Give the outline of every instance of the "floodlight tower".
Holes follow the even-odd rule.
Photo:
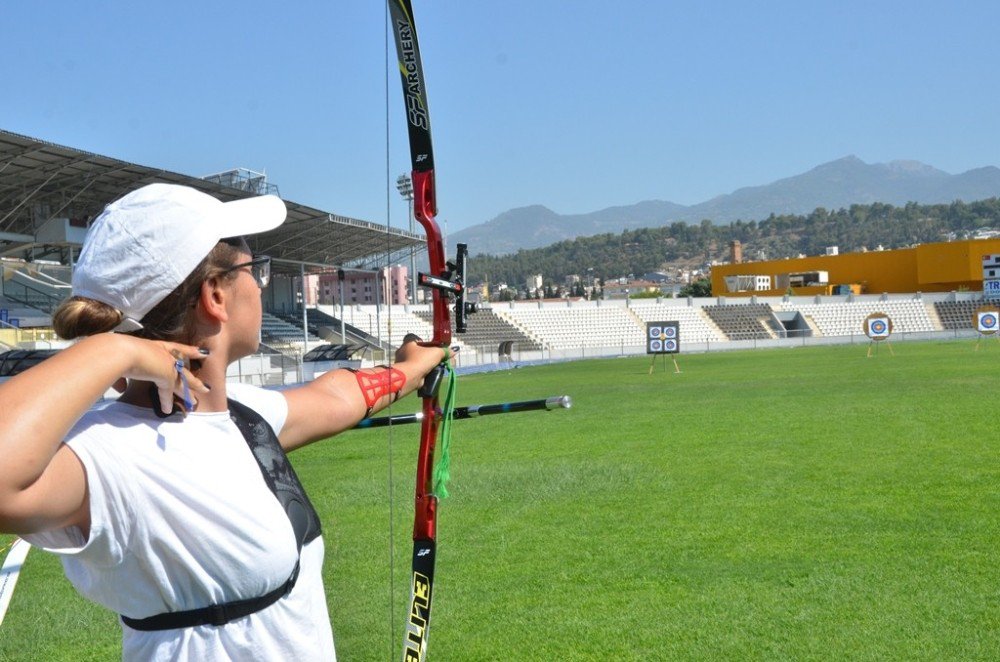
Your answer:
[[[402,174],[397,179],[397,188],[402,197],[407,201],[409,230],[412,234],[414,231],[413,202],[414,197],[412,181],[409,174]],[[415,256],[412,244],[410,248],[409,265],[410,299],[412,304],[417,304],[416,287]]]

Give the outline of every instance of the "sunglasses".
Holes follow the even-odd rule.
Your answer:
[[[267,256],[258,256],[250,261],[232,266],[224,271],[219,275],[224,275],[237,270],[248,267],[250,268],[250,273],[260,288],[263,289],[268,285],[270,278],[271,257]]]

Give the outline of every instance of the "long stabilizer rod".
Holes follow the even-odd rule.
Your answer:
[[[483,405],[474,405],[455,408],[453,416],[455,420],[472,418],[488,415],[540,410],[569,409],[572,405],[572,399],[568,394],[535,400]],[[365,429],[421,422],[424,416],[423,411],[411,414],[396,415],[362,420],[354,429]]]

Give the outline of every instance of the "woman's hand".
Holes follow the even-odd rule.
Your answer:
[[[395,356],[395,363],[401,363],[410,361],[427,366],[425,373],[431,370],[445,359],[446,354],[443,348],[429,343],[422,342],[420,338],[414,334],[407,334],[404,338],[403,343],[397,350]],[[454,363],[456,348],[451,349],[448,354],[450,362]]]
[[[154,341],[132,338],[135,342],[133,348],[134,356],[132,364],[123,376],[130,379],[152,382],[156,388],[161,411],[170,412],[173,408],[174,396],[178,396],[190,410],[197,402],[191,393],[208,393],[211,389],[190,371],[190,361],[205,358],[207,351],[194,346],[164,341]]]

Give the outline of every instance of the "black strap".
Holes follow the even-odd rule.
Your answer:
[[[220,626],[260,611],[276,602],[289,593],[294,586],[299,572],[299,562],[297,562],[292,574],[285,583],[267,594],[260,597],[211,605],[203,608],[174,612],[167,612],[141,619],[134,619],[121,615],[122,621],[132,629],[146,631],[153,631],[192,627],[203,625]]]
[[[320,520],[272,428],[260,414],[243,404],[230,399],[228,403],[232,419],[246,440],[260,468],[265,481],[287,514],[294,530],[298,549],[321,534]]]
[[[322,533],[318,516],[278,440],[272,428],[260,414],[243,404],[230,399],[228,403],[231,417],[245,439],[259,466],[265,481],[284,509],[292,525],[299,553],[303,545],[313,540]],[[174,612],[167,612],[141,619],[135,619],[121,615],[122,621],[132,629],[147,631],[174,629],[206,625],[219,626],[262,610],[276,602],[292,590],[299,574],[300,564],[298,560],[286,583],[263,596],[211,605],[207,607]]]

